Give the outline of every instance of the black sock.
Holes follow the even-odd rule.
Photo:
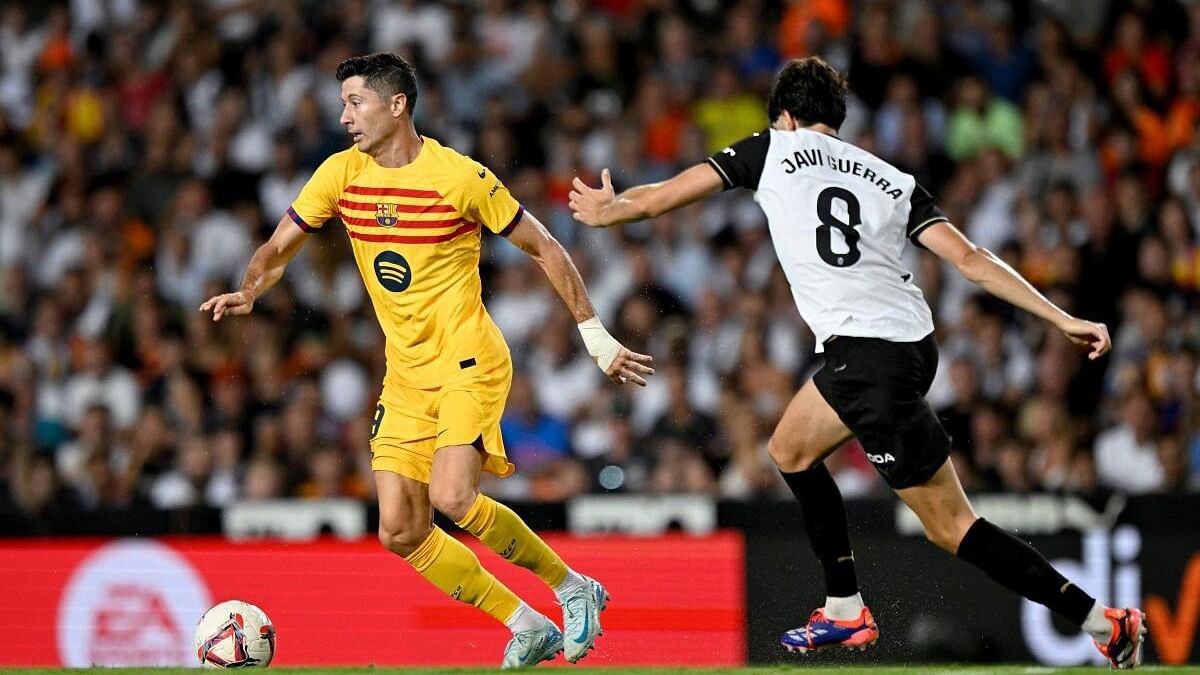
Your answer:
[[[812,547],[824,569],[828,597],[849,597],[859,592],[854,565],[853,553],[849,541],[847,519],[841,493],[827,468],[823,463],[808,470],[792,473],[780,472],[800,504],[804,516],[805,526]]]
[[[957,556],[981,569],[997,582],[1028,599],[1044,605],[1076,625],[1082,625],[1095,600],[1076,585],[1065,578],[1035,549],[1029,544],[980,517],[969,529],[959,544]]]

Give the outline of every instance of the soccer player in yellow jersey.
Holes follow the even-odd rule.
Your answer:
[[[477,490],[481,470],[505,477],[515,470],[506,458],[499,424],[511,382],[512,366],[506,342],[483,306],[478,265],[483,228],[506,237],[538,262],[577,321],[587,350],[611,380],[645,386],[644,376],[653,374],[650,357],[629,351],[608,334],[595,314],[580,276],[564,249],[485,166],[417,133],[412,122],[417,90],[414,69],[399,55],[383,53],[351,58],[339,65],[336,75],[342,86],[342,123],[353,138],[353,146],[328,158],[312,176],[268,240],[250,260],[239,291],[209,298],[199,309],[221,316],[249,314],[257,298],[280,279],[285,267],[311,234],[335,216],[341,219],[386,340],[387,371],[372,430],[371,453],[380,511],[379,537],[384,547],[406,559],[421,575],[451,597],[472,604],[509,627],[514,632],[503,657],[503,667],[532,666],[563,651],[571,663],[585,656],[598,636],[607,593],[600,583],[572,570],[515,513]],[[563,609],[565,634],[496,579],[467,547],[432,524],[434,507],[510,562],[531,570],[553,589]]]

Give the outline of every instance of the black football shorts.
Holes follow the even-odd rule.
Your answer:
[[[950,438],[924,398],[937,371],[938,351],[935,339],[932,334],[917,342],[893,342],[876,338],[840,336],[825,343],[825,363],[813,379],[821,395],[858,439],[872,464],[891,488],[900,489],[921,485],[930,479],[949,456]]]

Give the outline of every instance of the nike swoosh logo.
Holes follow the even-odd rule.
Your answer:
[[[577,644],[583,644],[587,641],[590,627],[590,610],[585,606],[584,612],[585,610],[584,624],[580,636],[572,640]]]
[[[520,643],[523,648],[518,657],[521,663],[528,663],[530,659],[539,645],[539,641],[536,640],[529,644]]]
[[[477,175],[481,179],[486,177],[486,170],[480,170]]]

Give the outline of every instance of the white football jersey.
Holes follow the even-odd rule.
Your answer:
[[[782,131],[774,129],[748,137],[707,159],[724,180],[725,188],[744,187],[755,191],[755,198],[767,216],[773,244],[791,287],[798,310],[816,336],[818,353],[831,336],[873,337],[898,342],[918,341],[934,331],[931,310],[900,259],[907,239],[917,243],[917,235],[932,224],[947,219],[926,190],[918,185],[914,178],[881,159],[836,137],[810,130]]]

